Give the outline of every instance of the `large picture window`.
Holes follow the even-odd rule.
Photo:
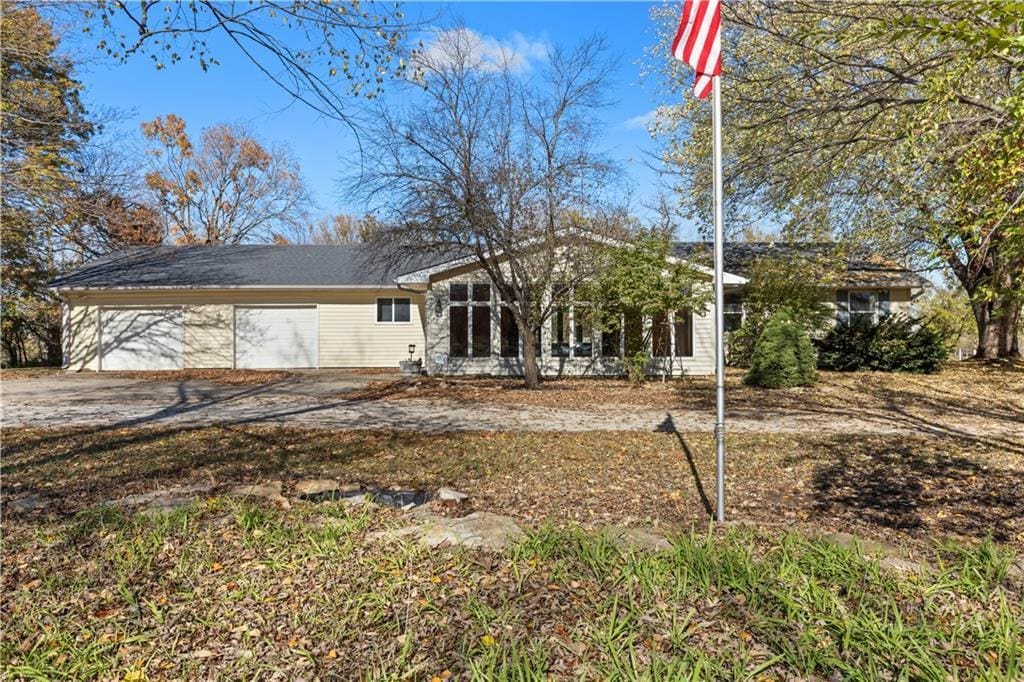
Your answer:
[[[554,357],[568,357],[570,353],[569,322],[570,320],[567,308],[559,308],[554,311],[551,316],[550,321],[551,339],[550,337],[551,355]]]
[[[454,283],[449,286],[449,356],[457,358],[485,358],[491,356],[491,286],[486,283]]]
[[[603,357],[619,357],[621,353],[621,328],[617,325],[601,331],[601,347],[600,352]]]
[[[573,333],[573,342],[572,353],[574,357],[591,357],[593,353],[593,330],[586,316],[579,313],[581,308],[576,308],[574,312]]]
[[[506,305],[501,308],[500,323],[500,356],[506,358],[519,356],[519,331],[513,313]]]
[[[680,310],[675,312],[673,325],[674,339],[674,353],[676,357],[693,357],[693,319],[692,312]]]
[[[491,353],[491,326],[490,305],[475,305],[471,306],[472,312],[472,354],[474,358],[478,358],[489,357]]]
[[[406,323],[411,321],[411,300],[408,298],[377,298],[377,322],[382,323]]]
[[[452,306],[449,310],[449,354],[451,357],[462,358],[468,357],[469,345],[469,320],[468,316],[469,310],[467,306]]]

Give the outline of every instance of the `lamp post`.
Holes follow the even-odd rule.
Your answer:
[[[416,344],[409,344],[408,347],[409,359],[411,363],[413,361],[413,357],[415,353],[416,348]]]

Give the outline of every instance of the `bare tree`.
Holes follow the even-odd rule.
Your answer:
[[[201,244],[269,240],[273,234],[304,223],[310,198],[299,172],[298,164],[284,147],[266,148],[244,127],[221,124],[204,130],[197,147],[189,137],[183,119],[171,114],[143,124],[143,133],[152,143],[150,168],[145,177],[146,184],[155,197],[155,205],[160,211],[170,238],[180,243]]]
[[[161,0],[99,0],[80,4],[89,19],[99,18],[86,29],[98,35],[98,49],[123,62],[141,53],[149,56],[158,70],[182,60],[194,60],[204,72],[218,64],[218,54],[234,50],[290,96],[326,116],[353,125],[355,98],[373,99],[381,93],[386,77],[404,75],[408,66],[400,55],[409,27],[397,3],[367,3],[356,0],[294,0],[283,2],[226,2],[207,0],[172,2]],[[216,48],[212,47],[213,37],[223,38]]]
[[[607,207],[604,200],[614,168],[594,147],[599,127],[595,112],[606,104],[605,86],[611,67],[602,38],[592,38],[570,51],[551,49],[543,72],[524,74],[512,55],[495,55],[482,50],[477,34],[459,28],[438,33],[436,42],[417,56],[416,67],[422,75],[403,108],[380,108],[365,146],[374,153],[363,160],[364,169],[351,188],[368,199],[384,220],[380,236],[392,258],[424,253],[469,255],[486,272],[516,322],[522,344],[524,380],[529,388],[539,384],[535,334],[574,286],[594,272],[601,253],[594,244],[623,228],[622,213]]]
[[[276,240],[286,243],[333,245],[356,244],[371,241],[379,229],[379,225],[372,215],[359,218],[344,214],[335,214],[322,216],[316,223],[299,225],[286,234],[275,235]]]

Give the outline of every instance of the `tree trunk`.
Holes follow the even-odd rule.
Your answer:
[[[521,324],[518,329],[522,340],[523,360],[523,372],[524,384],[527,389],[534,389],[539,387],[540,381],[540,376],[537,361],[537,355],[538,349],[535,344],[535,339],[533,330],[524,330]]]
[[[971,303],[978,330],[978,345],[974,358],[979,359],[994,359],[1020,356],[1019,341],[1017,333],[1021,312],[1021,304],[1007,297],[1000,296],[990,300]]]

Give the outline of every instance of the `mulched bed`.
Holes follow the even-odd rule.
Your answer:
[[[223,486],[283,478],[287,486],[302,478],[326,477],[372,486],[433,490],[446,485],[470,494],[473,508],[512,515],[530,524],[577,522],[596,525],[612,523],[705,527],[714,496],[714,453],[709,434],[622,432],[558,433],[468,433],[428,436],[405,432],[342,431],[277,427],[206,427],[196,428],[10,430],[5,435],[2,471],[6,498],[35,493],[55,498],[51,511],[71,512],[124,495],[187,483],[208,482]],[[728,506],[730,518],[762,524],[851,532],[887,542],[928,544],[941,537],[986,537],[1024,549],[1024,449],[965,437],[730,434],[728,441]]]

